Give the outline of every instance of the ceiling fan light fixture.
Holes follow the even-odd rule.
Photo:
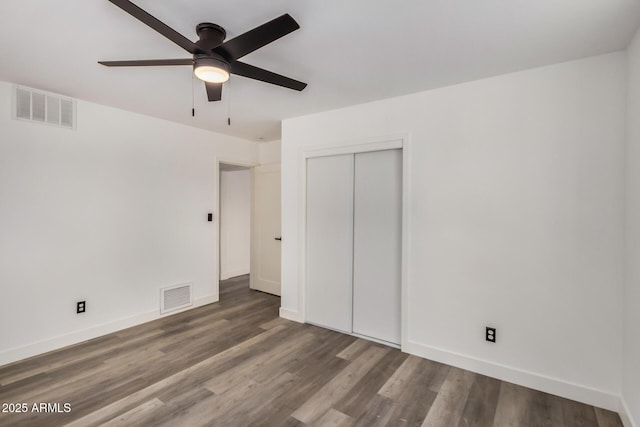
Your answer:
[[[109,0],[110,2],[191,54],[192,58],[109,61],[97,61],[104,66],[111,67],[149,66],[192,66],[194,75],[199,79],[204,81],[208,102],[221,101],[223,83],[228,81],[232,72],[243,77],[298,91],[304,90],[307,84],[273,72],[239,61],[239,59],[299,29],[299,25],[289,14],[285,14],[241,34],[225,42],[226,34],[224,28],[216,24],[208,22],[199,23],[196,27],[197,41],[195,42],[177,32],[129,0]]]
[[[213,83],[225,83],[229,78],[229,64],[226,62],[217,58],[207,56],[207,57],[196,58],[194,65],[194,74],[200,79],[206,82]]]

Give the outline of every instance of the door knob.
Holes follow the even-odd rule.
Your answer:
[[[282,241],[282,237],[280,237],[282,236],[278,237],[273,238],[278,241]]]

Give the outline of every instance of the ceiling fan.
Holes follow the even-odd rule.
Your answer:
[[[198,24],[195,29],[199,39],[194,43],[128,0],[108,0],[112,3],[192,54],[193,58],[110,61],[97,61],[101,64],[110,67],[135,66],[193,65],[195,76],[204,81],[209,101],[220,101],[222,94],[222,84],[228,80],[230,73],[299,91],[303,90],[307,84],[273,72],[239,61],[240,58],[300,28],[297,22],[287,13],[225,42],[226,32],[221,26],[207,22]]]

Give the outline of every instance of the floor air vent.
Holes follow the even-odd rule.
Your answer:
[[[14,86],[14,99],[13,118],[62,127],[70,129],[75,129],[75,101],[70,99],[24,87]]]
[[[178,310],[192,305],[192,287],[191,283],[187,283],[164,288],[160,289],[160,313],[166,313]]]

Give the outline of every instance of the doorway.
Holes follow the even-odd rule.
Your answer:
[[[243,280],[248,282],[251,289],[280,296],[281,243],[282,239],[280,225],[280,163],[256,166],[234,164],[226,161],[219,161],[218,166],[218,254],[217,258],[218,270],[218,281]]]
[[[251,171],[250,167],[219,163],[219,264],[219,280],[226,280],[231,278],[250,274],[251,237],[250,233],[251,215]]]

